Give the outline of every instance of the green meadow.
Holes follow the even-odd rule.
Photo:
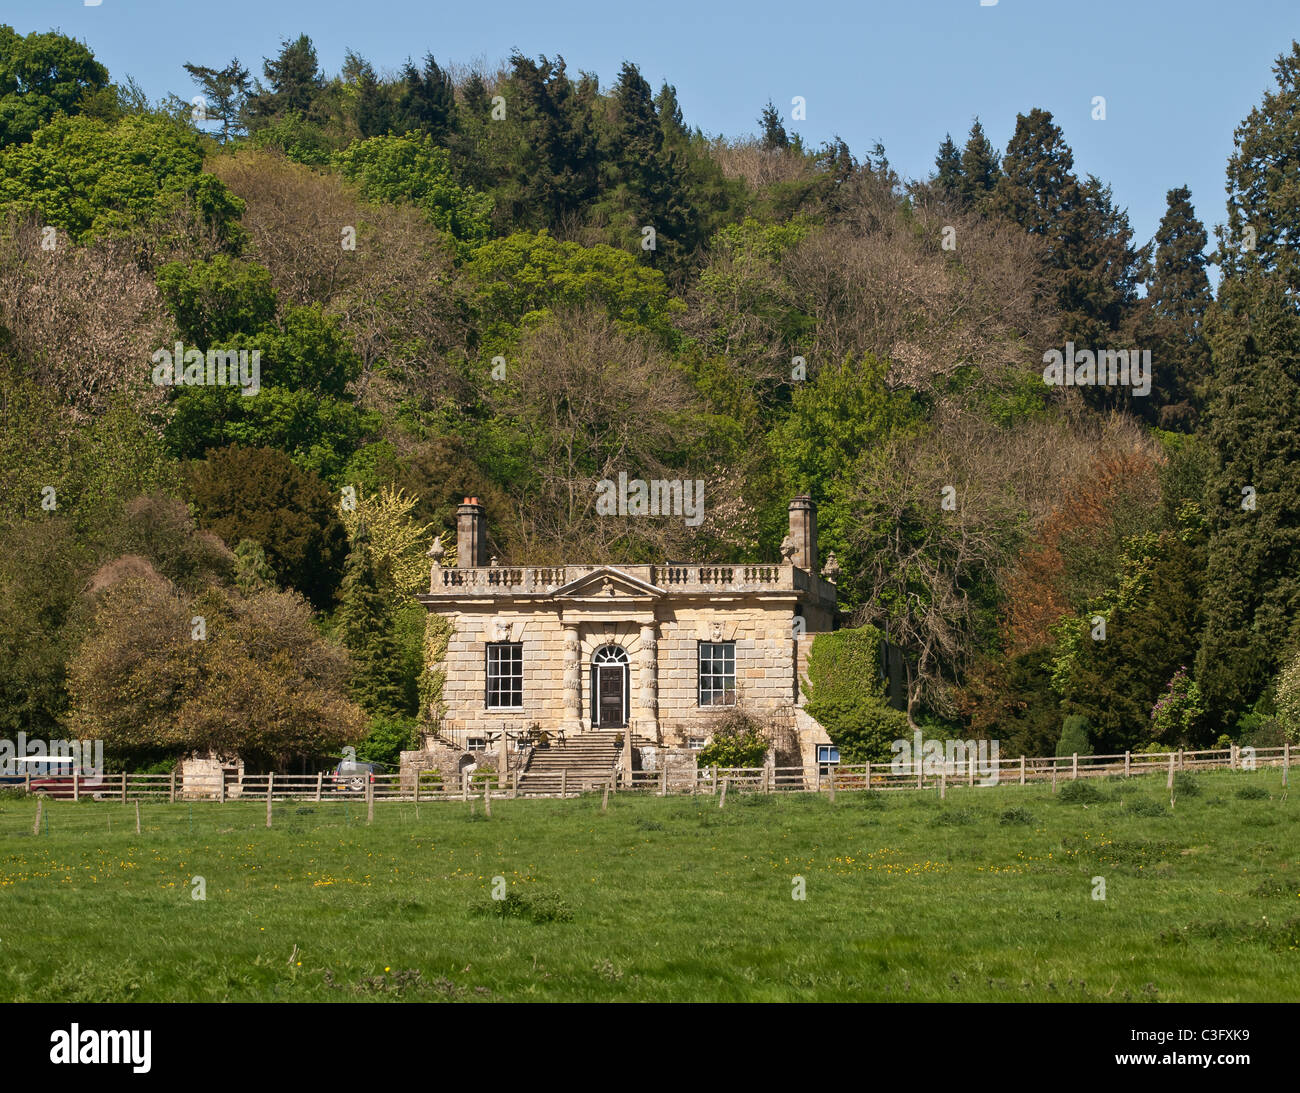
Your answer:
[[[614,796],[603,814],[599,799],[496,801],[488,819],[480,802],[379,803],[373,825],[358,804],[277,802],[269,831],[263,803],[144,804],[138,836],[133,803],[47,801],[40,834],[33,834],[36,802],[13,796],[0,799],[0,999],[21,1001],[710,1000],[1279,1001],[1300,997],[1300,824],[1277,771],[1223,772],[1180,777],[1173,809],[1163,776],[1047,786],[952,787],[943,802],[933,791],[729,796],[721,811],[715,798]]]

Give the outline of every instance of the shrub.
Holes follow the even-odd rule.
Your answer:
[[[1247,785],[1238,789],[1235,794],[1238,799],[1245,800],[1255,800],[1266,799],[1270,796],[1268,792],[1264,787],[1257,785]]]
[[[881,701],[840,697],[826,700],[811,699],[806,708],[808,713],[819,722],[839,749],[842,763],[885,762],[893,757],[893,741],[912,738],[906,714],[885,705]]]
[[[1093,751],[1090,739],[1090,726],[1088,720],[1080,715],[1070,715],[1064,719],[1061,735],[1056,750],[1056,756],[1085,755],[1092,755]]]
[[[1080,780],[1075,780],[1066,783],[1062,786],[1058,794],[1058,799],[1063,803],[1091,803],[1105,800],[1105,795],[1095,786],[1088,781]]]
[[[1202,791],[1201,787],[1195,777],[1185,772],[1176,772],[1174,779],[1174,789],[1177,796],[1195,797],[1200,795]]]
[[[1022,807],[1016,807],[1002,812],[998,822],[1002,825],[1032,825],[1035,821],[1034,816]]]
[[[1139,798],[1128,804],[1128,810],[1134,815],[1144,817],[1168,816],[1168,808],[1161,802],[1145,798]]]
[[[738,707],[717,716],[711,727],[711,738],[697,756],[697,765],[702,768],[715,765],[721,767],[757,767],[763,765],[769,745],[761,724],[747,713]]]
[[[1151,730],[1154,738],[1169,743],[1185,743],[1193,738],[1196,729],[1205,711],[1199,686],[1187,676],[1185,667],[1180,667],[1168,683],[1164,692],[1155,702],[1150,712],[1152,724]]]
[[[1293,743],[1300,743],[1300,653],[1297,653],[1283,670],[1278,678],[1276,688],[1276,705],[1277,721],[1289,741]]]
[[[368,733],[363,742],[357,746],[357,757],[364,761],[381,763],[389,767],[396,767],[400,762],[400,751],[415,749],[418,734],[416,723],[410,719],[398,717],[376,717],[371,720]]]
[[[932,819],[932,824],[936,826],[966,826],[975,823],[979,817],[976,812],[966,808],[959,808],[955,809],[943,809]]]

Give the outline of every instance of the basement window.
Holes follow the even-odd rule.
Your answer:
[[[702,750],[706,745],[706,737],[693,736],[688,738],[687,745],[690,750]]]

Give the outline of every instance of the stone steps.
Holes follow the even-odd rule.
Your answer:
[[[535,748],[519,778],[519,792],[521,796],[558,794],[562,787],[570,791],[592,788],[611,779],[621,753],[619,743],[623,732],[591,732],[572,737],[562,744],[554,743],[545,748]]]

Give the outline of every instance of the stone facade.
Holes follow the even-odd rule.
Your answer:
[[[630,726],[634,743],[683,749],[707,736],[718,715],[735,704],[763,720],[792,720],[791,711],[801,700],[797,681],[813,636],[837,625],[834,556],[820,576],[816,571],[816,510],[810,498],[798,498],[790,505],[790,534],[782,545],[783,563],[760,565],[574,565],[539,567],[500,566],[486,558],[482,508],[471,498],[458,511],[458,556],[456,568],[443,568],[435,556],[429,594],[419,598],[429,611],[450,620],[451,632],[442,662],[444,712],[437,734],[443,745],[460,749],[489,746],[540,730],[567,735]],[[489,657],[499,659],[489,684]],[[711,665],[701,680],[701,656]]]

